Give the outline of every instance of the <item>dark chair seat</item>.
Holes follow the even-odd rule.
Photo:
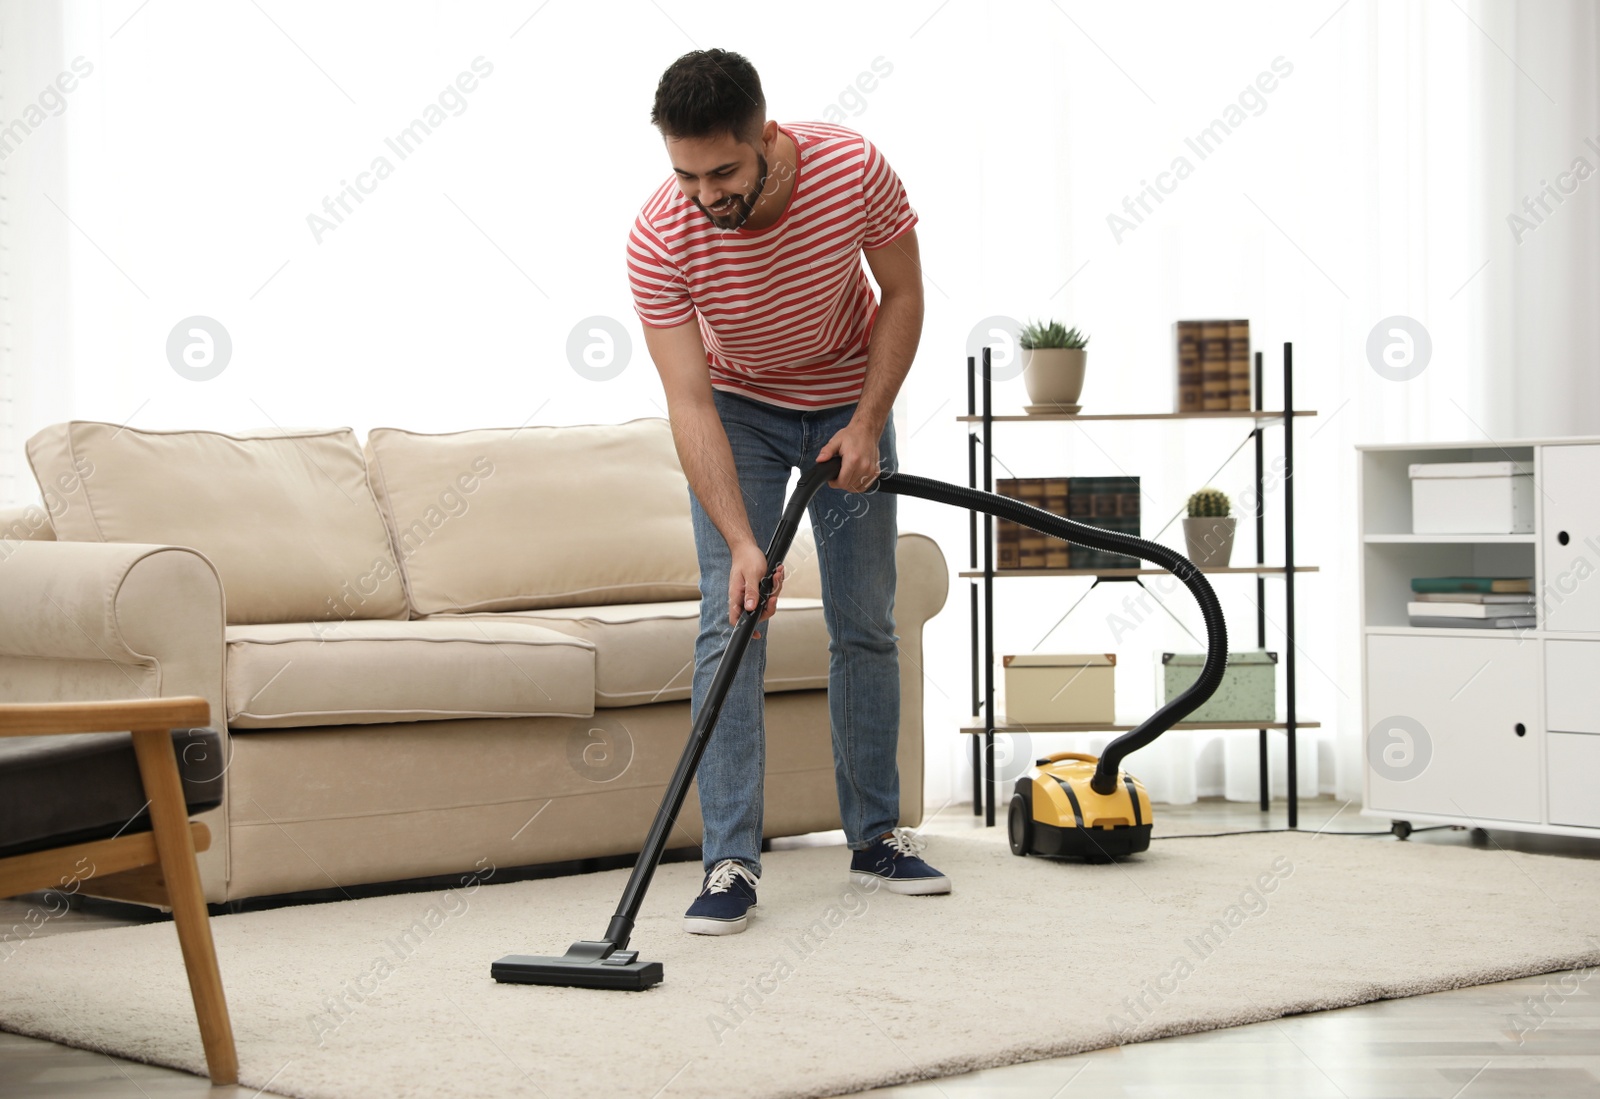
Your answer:
[[[130,733],[122,732],[0,738],[0,858],[151,829],[147,804]],[[173,730],[172,737],[187,806],[191,815],[221,805],[226,767],[222,759],[219,734],[213,729]]]

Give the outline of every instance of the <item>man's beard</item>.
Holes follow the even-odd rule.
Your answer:
[[[724,214],[715,214],[697,199],[691,200],[708,218],[717,228],[725,230],[735,230],[741,228],[753,211],[753,207],[763,192],[768,176],[768,163],[763,155],[758,152],[759,179],[754,189],[748,196],[738,195],[733,197],[733,210]]]

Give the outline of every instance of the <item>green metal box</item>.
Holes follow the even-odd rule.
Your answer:
[[[1183,721],[1238,722],[1273,721],[1277,719],[1276,688],[1277,653],[1264,650],[1250,650],[1229,654],[1229,662],[1222,681],[1213,695]],[[1167,653],[1161,654],[1164,701],[1170,701],[1196,681],[1205,660],[1205,653]]]

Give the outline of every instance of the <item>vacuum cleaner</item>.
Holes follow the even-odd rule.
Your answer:
[[[1018,781],[1011,805],[1010,838],[1014,854],[1077,855],[1096,863],[1148,848],[1151,804],[1141,785],[1120,769],[1123,758],[1150,743],[1209,698],[1222,679],[1227,659],[1225,622],[1217,596],[1199,569],[1173,549],[1135,537],[1082,524],[1000,495],[898,472],[883,473],[869,490],[926,499],[992,515],[1074,543],[1147,560],[1174,574],[1186,585],[1200,606],[1209,639],[1207,657],[1197,681],[1130,731],[1112,741],[1098,757],[1063,752],[1042,759]],[[491,964],[491,977],[501,983],[642,991],[663,981],[663,964],[639,960],[639,951],[627,949],[639,910],[742,659],[771,594],[774,579],[814,495],[839,473],[843,460],[837,456],[815,465],[801,476],[767,549],[768,571],[758,584],[757,606],[742,613],[719,663],[691,734],[609,925],[601,939],[575,941],[563,956],[507,955]]]
[[[1081,858],[1088,863],[1107,863],[1148,849],[1152,827],[1150,801],[1140,781],[1125,772],[1117,774],[1117,787],[1103,795],[1092,785],[1102,757],[1072,752],[1059,752],[1037,760],[1034,767],[1017,779],[1008,812],[1008,839],[1013,854]]]

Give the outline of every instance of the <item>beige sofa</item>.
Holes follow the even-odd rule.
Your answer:
[[[26,447],[43,498],[40,506],[0,512],[0,701],[38,701],[200,695],[224,733],[225,803],[203,818],[216,839],[200,858],[207,899],[214,901],[637,852],[687,736],[699,584],[685,480],[664,418],[610,425],[470,431],[438,436],[375,428],[362,449],[350,429],[247,433],[163,432],[76,420],[39,431]],[[826,696],[828,648],[813,541],[805,530],[791,552],[778,614],[768,623],[766,829],[768,838],[839,828]],[[928,537],[902,533],[898,545],[897,631],[902,655],[901,824],[918,825],[923,814],[922,629],[947,596],[946,560]],[[697,792],[691,790],[670,847],[696,846],[701,831]]]

